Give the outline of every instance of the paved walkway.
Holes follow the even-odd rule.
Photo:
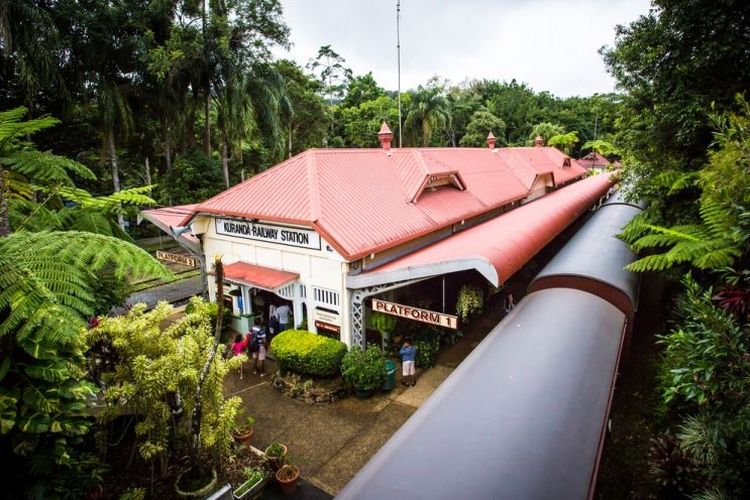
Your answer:
[[[473,321],[465,336],[454,345],[440,351],[435,368],[419,372],[416,386],[407,388],[400,384],[400,365],[395,389],[388,393],[379,393],[367,400],[359,400],[353,396],[329,405],[310,405],[284,396],[270,384],[270,374],[265,377],[246,373],[243,381],[236,372],[227,377],[227,392],[242,397],[247,412],[258,419],[252,445],[263,449],[275,441],[287,444],[289,460],[300,468],[302,476],[312,484],[332,495],[338,493],[378,450],[424,402],[502,317],[500,296],[489,302],[483,315]],[[277,368],[272,361],[267,361],[267,371],[272,374]]]

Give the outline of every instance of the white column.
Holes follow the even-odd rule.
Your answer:
[[[293,325],[294,329],[297,329],[302,319],[303,314],[302,301],[300,291],[300,283],[295,283],[293,290],[293,297],[292,301],[293,305]],[[308,315],[310,317],[310,312],[308,308]],[[308,323],[310,319],[308,316]]]
[[[253,312],[252,298],[250,292],[250,287],[245,286],[241,284],[240,288],[243,300],[243,311],[241,311],[241,314],[252,314]]]

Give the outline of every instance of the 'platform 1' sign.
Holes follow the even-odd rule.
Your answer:
[[[373,298],[372,301],[372,310],[400,317],[414,320],[448,328],[457,329],[458,325],[458,320],[457,316],[432,311]]]

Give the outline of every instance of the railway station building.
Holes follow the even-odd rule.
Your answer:
[[[217,299],[209,265],[221,254],[225,269],[224,302],[232,311],[232,328],[245,332],[255,319],[267,320],[269,307],[285,303],[292,309],[293,327],[304,323],[308,330],[337,338],[349,345],[365,345],[367,318],[372,310],[449,328],[458,328],[453,301],[446,302],[446,280],[449,289],[468,274],[498,288],[558,234],[607,195],[612,185],[608,174],[586,177],[587,170],[557,149],[543,146],[497,148],[491,133],[486,148],[391,148],[393,135],[384,122],[379,134],[381,147],[369,149],[311,149],[297,155],[201,203],[143,211],[142,216],[170,234],[203,265],[211,300]],[[430,302],[415,300],[413,291],[426,286],[437,300]]]

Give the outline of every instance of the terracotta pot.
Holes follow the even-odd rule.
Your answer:
[[[283,495],[291,495],[296,489],[299,476],[299,470],[296,466],[290,465],[285,465],[276,472],[276,478]]]
[[[242,445],[249,446],[251,443],[252,437],[254,434],[254,428],[250,428],[248,431],[242,432],[236,429],[232,430],[231,434],[234,440],[238,445]]]
[[[175,483],[175,491],[179,497],[196,498],[204,498],[210,494],[215,490],[218,481],[217,477],[217,473],[214,468],[211,472],[211,477],[207,478],[207,482],[194,490],[187,490],[180,484],[183,477],[191,472],[190,468],[178,475],[176,482]]]
[[[279,445],[283,448],[283,452],[280,457],[273,457],[269,456],[267,452],[270,447],[266,448],[266,457],[273,471],[278,471],[281,467],[283,463],[288,450],[287,449],[286,445],[281,444]]]

